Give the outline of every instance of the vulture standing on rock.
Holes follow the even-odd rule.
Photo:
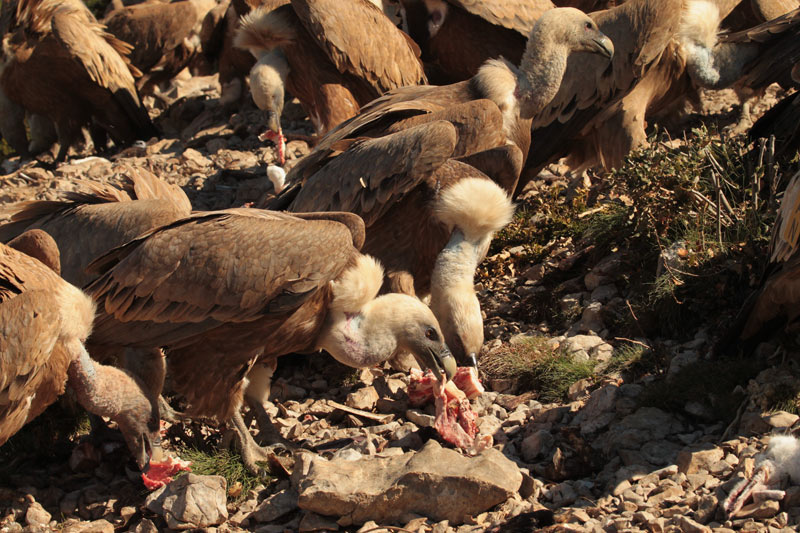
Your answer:
[[[350,213],[323,213],[298,216],[252,209],[233,209],[219,212],[199,213],[152,231],[94,261],[91,268],[102,275],[86,289],[99,305],[92,342],[150,349],[165,346],[173,387],[187,399],[191,415],[201,415],[232,423],[240,435],[243,459],[250,470],[258,471],[255,461],[265,458],[265,451],[257,446],[244,424],[239,410],[251,365],[293,352],[308,352],[323,349],[344,364],[361,368],[378,364],[402,351],[410,351],[423,367],[432,369],[438,378],[454,376],[455,362],[443,340],[442,332],[431,310],[416,298],[395,294],[376,296],[383,281],[383,270],[375,260],[358,252],[364,237],[363,221]]]
[[[554,4],[549,0],[400,0],[410,35],[420,46],[430,81],[437,84],[452,83],[472,77],[486,60],[502,57],[515,64],[519,63],[531,28],[544,11],[554,8]]]
[[[0,19],[0,33],[2,37],[2,59],[0,63],[0,86],[8,98],[30,112],[46,116],[55,123],[60,147],[56,160],[63,161],[71,144],[79,137],[81,128],[93,122],[105,130],[117,145],[126,145],[140,139],[148,139],[157,133],[137,94],[133,75],[126,57],[131,48],[107,32],[80,0],[13,0],[3,3]]]
[[[190,63],[198,50],[199,43],[192,42],[190,38],[193,30],[198,26],[205,14],[200,12],[200,6],[196,0],[180,0],[173,2],[148,2],[113,10],[103,21],[110,33],[132,46],[130,62],[144,74],[136,82],[140,94],[150,94],[160,82],[170,80]]]
[[[417,47],[409,37],[395,27],[386,15],[368,0],[292,0],[291,3],[270,2],[254,10],[243,18],[235,39],[236,46],[250,51],[258,59],[250,72],[250,88],[256,105],[266,112],[267,129],[282,142],[280,119],[284,102],[284,87],[298,98],[320,135],[359,112],[359,107],[393,88],[422,83],[426,81]]]
[[[50,267],[58,268],[56,244],[42,232],[28,232],[9,246],[0,244],[0,445],[57,399],[67,385],[75,392],[79,402],[90,412],[111,418],[117,423],[139,467],[145,469],[150,458],[160,459],[159,420],[152,416],[151,404],[136,379],[116,368],[98,364],[92,360],[83,345],[90,333],[95,310],[92,300],[78,289],[60,278]],[[17,242],[23,243],[22,248],[48,262],[49,266],[13,248]]]
[[[520,68],[499,60],[488,61],[472,79],[452,85],[399,88],[363,107],[360,114],[331,131],[287,176],[291,185],[271,206],[295,211],[346,210],[362,216],[368,228],[365,252],[376,255],[389,268],[389,291],[432,295],[432,306],[459,360],[466,363],[480,350],[483,338],[480,311],[472,282],[475,267],[485,253],[492,234],[508,222],[512,210],[507,195],[514,189],[530,139],[530,118],[555,95],[570,53],[586,50],[610,58],[614,49],[608,38],[599,32],[590,18],[578,10],[566,8],[546,12],[532,29]],[[501,185],[492,184],[487,174]]]

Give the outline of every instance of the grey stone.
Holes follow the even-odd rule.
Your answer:
[[[539,457],[548,453],[552,448],[555,442],[554,438],[550,432],[543,430],[539,430],[524,438],[521,444],[521,453],[524,461],[531,463]]]
[[[189,473],[176,479],[168,485],[157,490],[149,495],[145,502],[147,509],[164,517],[170,529],[192,529],[219,525],[225,522],[228,517],[226,502],[226,482],[223,476],[202,476]]]
[[[419,451],[391,457],[367,457],[355,462],[327,460],[311,454],[299,454],[291,480],[299,494],[299,508],[324,515],[339,516],[358,524],[371,520],[381,523],[400,521],[412,512],[435,521],[449,520],[451,524],[457,524],[506,500],[517,492],[522,482],[522,475],[517,466],[496,449],[491,448],[474,457],[466,457],[431,440]],[[431,498],[431,494],[448,496]]]
[[[271,522],[281,517],[298,508],[298,495],[296,491],[292,489],[285,489],[270,496],[262,501],[257,507],[253,513],[253,518],[259,522]]]
[[[345,404],[352,408],[367,411],[371,411],[375,406],[379,398],[379,396],[376,390],[373,386],[366,386],[368,387],[363,387],[349,394],[346,399]]]

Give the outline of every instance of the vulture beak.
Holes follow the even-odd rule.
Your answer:
[[[478,368],[477,359],[477,358],[475,353],[471,353],[467,355],[469,363],[469,364],[476,369]]]
[[[281,132],[280,118],[275,111],[269,110],[271,111],[266,111],[266,123],[267,129],[280,134]]]
[[[592,42],[591,46],[595,52],[600,54],[604,56],[610,60],[613,59],[614,51],[614,46],[610,38],[603,34],[598,32],[599,36],[591,40]]]
[[[445,346],[437,353],[434,349],[428,348],[419,362],[424,367],[430,368],[439,381],[443,384],[455,376],[457,369],[457,364],[455,359],[449,349]]]
[[[134,458],[139,469],[146,474],[149,470],[152,463],[158,463],[162,462],[164,458],[164,453],[161,444],[160,432],[156,431],[152,437],[153,433],[144,433],[139,436]]]

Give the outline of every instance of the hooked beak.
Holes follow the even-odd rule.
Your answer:
[[[469,353],[467,357],[470,365],[476,369],[478,368],[477,358],[475,353]]]
[[[614,46],[610,38],[609,39],[606,35],[600,34],[600,36],[595,38],[591,40],[592,44],[590,45],[594,52],[598,53],[610,60],[613,58],[614,52]]]
[[[428,349],[426,353],[421,357],[416,358],[422,367],[431,369],[434,374],[442,384],[453,378],[457,370],[457,364],[455,359],[449,349],[445,346],[440,352],[436,352],[432,349]]]
[[[160,432],[156,431],[152,437],[146,433],[140,435],[138,440],[139,442],[134,458],[139,469],[145,474],[149,471],[151,463],[159,463],[163,461],[164,453],[161,444]]]
[[[280,118],[275,111],[266,111],[266,125],[268,129],[276,133],[281,133]]]

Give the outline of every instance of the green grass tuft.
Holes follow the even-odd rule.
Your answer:
[[[178,454],[182,459],[192,461],[192,473],[200,475],[222,475],[226,480],[228,489],[235,486],[237,482],[242,484],[242,489],[238,496],[232,499],[237,501],[245,498],[250,490],[259,485],[269,481],[260,478],[250,473],[245,467],[239,454],[233,451],[225,449],[217,449],[205,451],[194,448],[183,448],[178,450]]]
[[[481,361],[481,368],[492,378],[509,379],[515,381],[518,392],[535,391],[539,399],[544,402],[565,401],[569,387],[577,381],[592,376],[597,362],[591,361],[577,361],[570,355],[560,349],[554,350],[548,346],[545,337],[533,337],[516,344],[504,346]]]

